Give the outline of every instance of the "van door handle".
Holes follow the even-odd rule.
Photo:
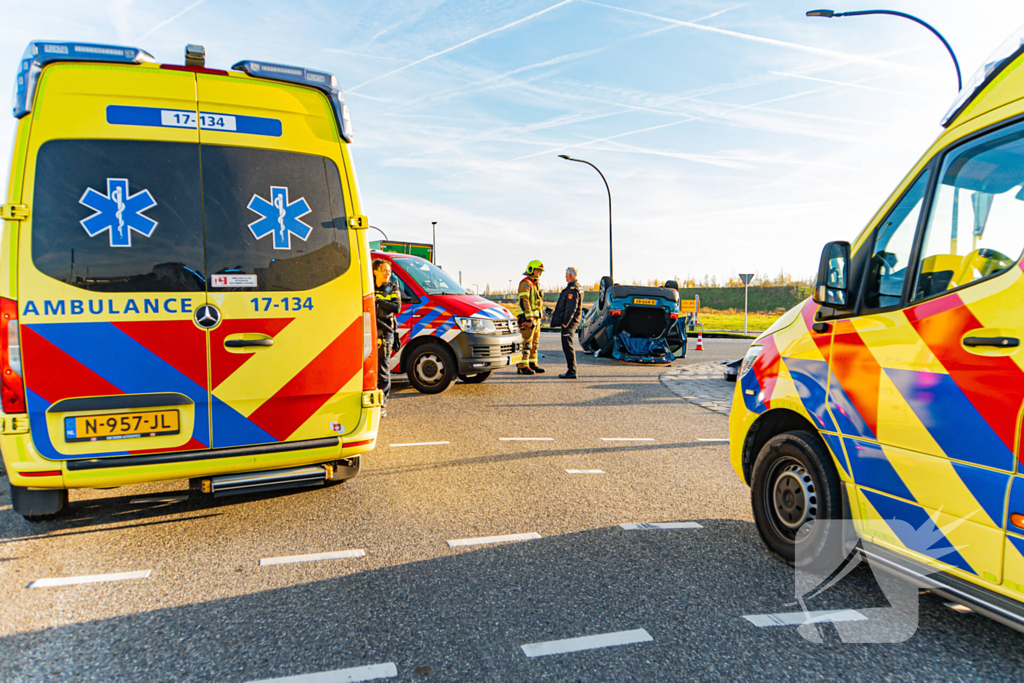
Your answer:
[[[232,348],[255,347],[269,347],[274,344],[274,340],[270,338],[265,338],[263,339],[238,339],[226,340],[224,343],[225,347]]]
[[[969,347],[990,347],[1007,348],[1018,347],[1020,343],[1019,338],[1005,337],[967,337],[962,340],[963,345]]]

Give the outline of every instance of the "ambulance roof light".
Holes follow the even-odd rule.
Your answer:
[[[138,64],[146,62],[155,62],[154,57],[146,51],[131,47],[97,44],[67,42],[31,41],[28,46],[20,62],[15,84],[12,107],[15,118],[21,118],[30,112],[37,80],[43,66],[53,62],[68,61],[108,62],[126,64]]]
[[[249,60],[243,60],[232,66],[232,70],[241,71],[252,77],[274,80],[305,85],[318,89],[328,95],[343,141],[352,143],[352,124],[348,106],[335,76],[331,73],[312,70],[300,67]]]

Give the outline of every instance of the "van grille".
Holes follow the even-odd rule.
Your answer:
[[[503,357],[515,353],[517,344],[506,344],[508,345],[480,346],[471,346],[473,358]]]
[[[518,330],[513,328],[513,321],[507,320],[495,320],[494,323],[498,334],[508,334]]]

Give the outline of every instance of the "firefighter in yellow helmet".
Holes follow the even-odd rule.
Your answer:
[[[542,374],[546,371],[537,364],[539,342],[543,308],[543,296],[538,285],[538,281],[545,267],[539,260],[533,260],[527,266],[524,278],[520,282],[518,292],[521,312],[518,319],[523,339],[522,359],[518,366],[518,373],[524,375]]]

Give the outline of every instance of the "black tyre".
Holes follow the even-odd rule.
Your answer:
[[[450,350],[438,343],[426,343],[412,350],[409,356],[406,371],[410,383],[419,391],[426,394],[435,394],[444,391],[457,376],[457,363]]]
[[[12,509],[30,522],[38,522],[56,519],[68,504],[68,489],[33,490],[11,484]]]
[[[805,526],[810,521],[839,520],[843,517],[839,478],[831,461],[831,457],[816,435],[805,431],[793,431],[775,436],[763,446],[754,464],[751,479],[751,495],[753,512],[758,530],[764,543],[775,556],[791,565],[796,562],[798,544],[801,558],[818,558],[822,553],[835,551],[842,544],[842,528],[840,524],[816,524]]]
[[[458,376],[461,381],[465,383],[474,384],[481,383],[487,380],[492,375],[492,370],[471,375],[463,375],[461,374]]]

